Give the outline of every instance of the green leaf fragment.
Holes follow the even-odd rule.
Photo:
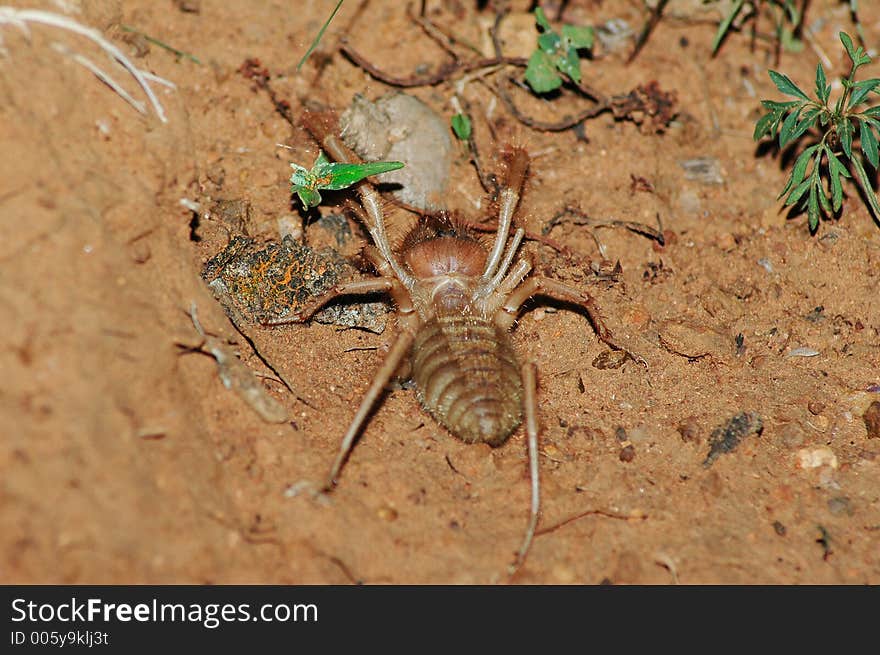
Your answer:
[[[784,119],[779,135],[779,145],[780,149],[784,148],[787,145],[794,139],[793,134],[799,118],[804,109],[804,106],[800,106],[797,111],[793,111]]]
[[[562,38],[554,32],[545,32],[538,37],[537,41],[539,49],[548,54],[549,55],[554,55],[560,48],[562,44]]]
[[[767,71],[771,79],[779,91],[786,95],[797,97],[810,102],[809,96],[799,88],[795,84],[792,80],[785,75],[772,70]]]
[[[326,175],[320,177],[318,188],[333,190],[338,190],[346,188],[370,176],[379,174],[399,169],[405,165],[401,162],[371,162],[360,164],[333,163],[326,166]]]
[[[835,126],[842,148],[848,159],[852,160],[852,142],[854,129],[848,117],[845,116],[838,119]]]
[[[721,21],[719,28],[713,40],[711,49],[713,55],[714,55],[733,21],[741,10],[746,0],[737,0],[731,9],[730,13]]]
[[[570,47],[565,57],[560,56],[555,61],[556,66],[562,73],[566,75],[576,83],[581,83],[580,60],[576,48]]]
[[[805,178],[807,167],[814,154],[819,148],[819,143],[804,150],[797,159],[793,168],[791,176],[784,190],[779,194],[779,198],[784,197],[791,189],[795,185],[799,183]],[[818,162],[814,165],[819,165]]]
[[[525,79],[534,92],[539,94],[553,91],[561,86],[562,80],[556,71],[555,67],[549,56],[543,50],[535,50],[530,57],[527,66],[525,74]]]
[[[538,24],[545,32],[551,31],[552,28],[542,8],[539,5],[534,12],[535,17]]]
[[[453,116],[451,120],[451,126],[457,138],[463,141],[467,141],[470,139],[472,132],[472,127],[470,119],[467,115],[459,113]]]
[[[880,164],[880,154],[878,154],[878,141],[870,125],[867,121],[859,121],[860,129],[859,136],[862,150],[872,167],[876,170]]]
[[[827,83],[825,71],[820,61],[817,65],[816,74],[816,90],[817,96],[823,104],[826,104],[830,96],[831,87]]]
[[[562,36],[568,43],[572,47],[576,49],[588,49],[592,48],[594,41],[594,29],[590,26],[563,25],[561,30]]]
[[[815,185],[811,185],[810,192],[807,205],[808,209],[808,222],[811,233],[815,232],[818,226],[820,215],[819,216],[818,193],[818,187]]]
[[[807,178],[795,187],[785,202],[785,206],[789,206],[795,204],[804,194],[810,186],[812,181],[811,178]]]
[[[294,187],[294,190],[299,198],[303,206],[306,210],[319,205],[321,201],[320,193],[316,190],[305,187],[300,187],[298,188]]]
[[[862,102],[868,95],[872,91],[880,84],[880,79],[875,78],[875,79],[864,80],[854,83],[851,88],[852,90],[848,106],[848,108],[853,108]]]

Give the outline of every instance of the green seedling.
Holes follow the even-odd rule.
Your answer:
[[[811,129],[818,127],[822,137],[803,150],[796,160],[790,177],[779,198],[786,197],[785,207],[800,202],[800,209],[807,209],[810,232],[815,233],[821,216],[831,216],[841,211],[843,194],[842,177],[848,178],[852,175],[840,156],[849,163],[877,221],[880,222],[880,205],[862,161],[863,156],[875,171],[880,161],[876,131],[880,133],[880,106],[869,107],[860,112],[856,111],[872,92],[880,94],[880,78],[855,81],[856,70],[872,61],[862,47],[855,47],[850,37],[842,31],[839,37],[852,63],[848,77],[842,78],[843,92],[832,107],[829,103],[831,88],[821,63],[816,66],[816,100],[812,99],[787,76],[771,70],[769,74],[778,91],[796,99],[782,102],[762,99],[762,105],[769,111],[757,121],[754,133],[755,141],[767,136],[778,139],[780,150],[797,141]],[[852,149],[856,130],[862,154]]]
[[[525,79],[534,92],[539,94],[553,91],[563,84],[561,73],[577,84],[581,81],[579,50],[592,48],[594,40],[593,27],[587,26],[562,25],[560,32],[553,30],[542,8],[538,6],[533,13],[542,32],[537,38],[537,48],[529,58],[525,74]]]
[[[291,162],[294,172],[290,179],[292,185],[291,192],[297,194],[305,210],[320,204],[321,200],[320,190],[339,190],[347,188],[370,176],[399,169],[405,165],[401,162],[392,161],[386,162],[371,162],[360,164],[351,164],[330,162],[322,152],[318,156],[313,166],[310,170]]]

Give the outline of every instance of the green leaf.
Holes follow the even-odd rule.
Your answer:
[[[827,104],[830,94],[831,87],[827,84],[827,80],[824,69],[820,61],[817,65],[816,74],[816,92],[819,99],[823,104]]]
[[[403,168],[403,162],[389,161],[387,162],[371,162],[360,164],[334,163],[327,165],[326,174],[318,180],[317,188],[333,190],[338,190],[346,188],[370,176],[379,174]]]
[[[548,32],[553,30],[541,6],[535,8],[534,14],[537,22],[544,32]]]
[[[585,26],[563,25],[561,32],[563,39],[567,40],[569,45],[577,49],[588,49],[592,48],[594,41],[594,29],[590,26]]]
[[[803,195],[810,186],[812,181],[809,177],[795,187],[785,202],[785,206],[789,206],[795,204]]]
[[[816,124],[818,116],[822,109],[823,108],[814,106],[807,110],[803,115],[795,127],[790,136],[791,142],[795,141],[803,135],[808,129]]]
[[[719,25],[719,28],[712,42],[712,54],[714,55],[733,21],[739,13],[745,3],[745,0],[737,0],[731,10],[727,17],[724,18]]]
[[[867,109],[861,115],[875,117],[880,117],[880,105],[874,106]]]
[[[566,75],[576,83],[580,83],[581,79],[580,62],[576,48],[570,47],[565,56],[557,56],[554,60],[557,69]]]
[[[767,135],[771,137],[775,137],[775,125],[779,120],[774,112],[769,112],[760,118],[756,123],[756,124],[753,136],[753,140],[758,141],[764,136]]]
[[[860,137],[861,149],[874,169],[876,170],[880,164],[880,153],[878,153],[878,141],[872,130],[870,125],[865,121],[859,121],[860,131],[859,133]]]
[[[847,116],[843,116],[837,120],[835,126],[842,148],[848,159],[852,160],[852,142],[854,129]]]
[[[560,48],[562,44],[562,39],[554,32],[547,32],[540,35],[537,40],[538,48],[549,55],[554,55]]]
[[[809,96],[796,86],[792,80],[785,75],[772,70],[767,71],[771,79],[779,91],[786,95],[797,97],[810,102]]]
[[[797,159],[793,168],[789,181],[783,191],[779,194],[779,198],[784,197],[792,187],[801,182],[805,178],[807,165],[820,145],[817,144],[804,150]]]
[[[305,210],[307,210],[312,207],[318,206],[321,201],[320,193],[316,190],[305,187],[300,187],[298,188],[294,187],[294,190],[298,196]]]
[[[874,90],[880,83],[880,79],[875,78],[875,79],[864,80],[854,83],[851,88],[852,90],[848,105],[848,108],[853,108],[862,102],[870,92]]]
[[[829,177],[831,185],[832,201],[832,205],[835,212],[841,211],[842,203],[842,185],[839,176],[850,177],[850,173],[846,168],[839,160],[835,153],[826,145],[824,149],[828,158]]]
[[[818,200],[817,196],[818,192],[818,187],[815,185],[811,185],[809,197],[807,205],[808,207],[808,220],[811,233],[815,232],[818,226],[820,217],[819,210]]]
[[[831,204],[824,191],[825,190],[820,187],[818,191],[818,198],[822,209],[825,214],[830,216],[833,212]]]
[[[781,150],[783,148],[793,140],[792,136],[799,118],[805,106],[801,106],[797,111],[790,112],[783,122],[779,135],[779,146]]]
[[[840,32],[839,37],[845,48],[853,64],[853,73],[858,67],[871,62],[871,57],[866,54],[861,46],[855,48],[851,39],[845,32]]]
[[[559,76],[552,61],[548,55],[541,50],[535,50],[530,57],[528,63],[525,74],[525,79],[534,92],[539,94],[553,91],[561,86],[562,80]]]
[[[472,127],[470,119],[466,114],[457,113],[451,118],[451,126],[457,138],[463,141],[467,141],[470,139],[472,132]]]

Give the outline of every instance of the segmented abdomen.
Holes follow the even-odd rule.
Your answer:
[[[489,320],[476,316],[439,316],[425,324],[419,332],[413,345],[412,374],[422,404],[434,418],[456,436],[467,443],[484,442],[494,446],[502,445],[521,422],[522,390],[519,367],[506,333]]]

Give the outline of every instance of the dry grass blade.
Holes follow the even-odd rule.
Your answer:
[[[0,9],[0,26],[13,25],[22,31],[26,38],[30,36],[28,23],[42,24],[66,30],[85,37],[95,43],[112,59],[128,71],[144,91],[159,119],[163,122],[167,122],[167,117],[161,104],[150,86],[150,81],[158,82],[173,88],[173,83],[140,70],[114,45],[95,29],[85,26],[66,16],[45,11],[20,9],[2,5]],[[122,91],[122,87],[107,74],[82,56],[74,55],[65,48],[60,51],[72,56],[75,61],[91,71],[141,113],[147,113],[144,105]],[[0,48],[2,48],[2,38],[0,38]]]

